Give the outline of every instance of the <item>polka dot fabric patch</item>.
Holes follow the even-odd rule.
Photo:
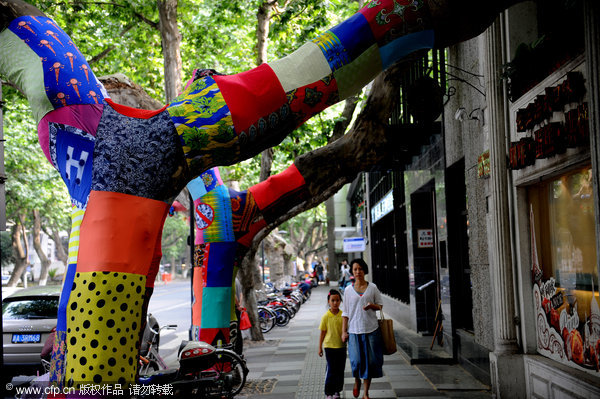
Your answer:
[[[137,371],[140,322],[145,288],[145,276],[127,273],[103,272],[76,273],[67,310],[68,327],[67,331],[66,386],[77,386],[84,383],[106,384],[115,383],[125,384],[134,382]]]

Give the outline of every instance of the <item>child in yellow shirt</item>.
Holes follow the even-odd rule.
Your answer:
[[[340,292],[332,288],[328,295],[328,301],[329,309],[322,317],[320,324],[319,356],[323,357],[323,347],[325,348],[325,352],[327,364],[327,368],[325,384],[325,394],[328,399],[336,399],[340,398],[340,393],[343,389],[344,381],[344,372],[346,360],[346,348],[344,343],[341,338],[343,320],[340,305],[342,300]]]

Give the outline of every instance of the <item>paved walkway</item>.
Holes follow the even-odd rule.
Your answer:
[[[248,376],[248,383],[238,398],[245,398],[316,399],[325,397],[323,393],[326,361],[318,356],[319,324],[321,317],[326,310],[326,298],[328,287],[320,286],[314,289],[311,297],[286,327],[276,327],[265,335],[265,341],[258,343],[245,341],[244,352],[250,372]],[[467,398],[491,398],[489,387],[480,383],[458,365],[411,365],[407,355],[401,349],[396,353],[384,358],[384,377],[371,381],[370,398],[434,398],[444,397]],[[345,390],[342,394],[342,398],[352,398],[353,378],[348,360],[345,375]],[[401,330],[405,328],[395,321],[395,327]]]

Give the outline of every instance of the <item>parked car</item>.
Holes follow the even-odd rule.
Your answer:
[[[33,287],[20,290],[4,299],[2,303],[3,333],[3,362],[6,370],[12,374],[25,373],[41,369],[41,361],[40,354],[49,335],[56,326],[60,292],[61,286],[45,286],[43,287]]]

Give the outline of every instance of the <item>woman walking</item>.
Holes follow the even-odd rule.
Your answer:
[[[346,288],[343,306],[343,312],[342,341],[348,341],[348,352],[353,375],[355,379],[353,390],[353,395],[356,399],[360,392],[362,378],[364,385],[363,399],[369,399],[369,389],[372,378],[378,378],[383,376],[382,368],[383,360],[382,339],[377,320],[376,311],[382,309],[382,296],[376,285],[365,280],[365,276],[368,272],[368,265],[361,259],[354,259],[351,263],[352,273],[355,279],[354,286]]]

